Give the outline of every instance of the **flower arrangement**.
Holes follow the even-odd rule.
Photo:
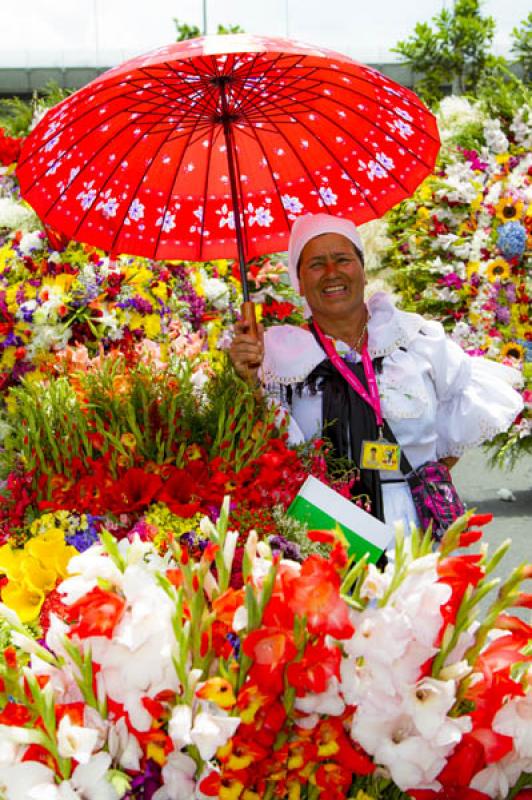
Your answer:
[[[0,752],[2,789],[5,800],[28,798],[151,798],[157,800],[204,798],[406,798],[526,798],[532,764],[529,626],[507,612],[511,606],[530,605],[530,596],[520,592],[521,581],[532,576],[530,567],[519,567],[502,585],[483,622],[474,622],[479,601],[494,587],[489,575],[508,544],[493,555],[453,553],[481,536],[474,525],[488,520],[470,517],[447,533],[439,553],[432,553],[430,539],[415,533],[408,545],[399,536],[393,561],[382,572],[362,561],[352,565],[335,533],[310,535],[326,542],[328,557],[312,554],[301,562],[277,553],[252,530],[245,540],[241,565],[235,556],[241,534],[230,527],[229,498],[224,499],[216,524],[206,517],[194,524],[194,536],[169,537],[164,552],[134,528],[121,541],[102,529],[97,541],[69,560],[65,579],[58,583],[43,640],[30,634],[15,611],[2,604],[4,647],[0,662]],[[242,575],[237,589],[232,586],[235,572]]]
[[[217,350],[228,345],[228,330],[238,314],[241,298],[240,278],[236,265],[224,260],[199,264],[179,262],[156,262],[145,259],[122,256],[112,259],[94,248],[63,240],[56,232],[42,230],[38,219],[20,198],[12,161],[19,153],[21,138],[16,149],[5,135],[0,140],[11,143],[2,150],[9,167],[0,167],[0,388],[16,385],[28,372],[53,370],[60,353],[67,347],[84,346],[93,357],[102,349],[120,349],[126,353],[138,346],[160,351],[163,362],[168,355],[189,354],[191,349],[209,351],[215,360]],[[250,288],[264,325],[300,319],[296,298],[288,283],[286,267],[279,258],[261,258],[249,265]]]
[[[518,455],[532,449],[530,399],[532,372],[532,342],[529,322],[530,310],[531,276],[527,266],[531,247],[532,225],[531,187],[532,163],[530,152],[532,120],[523,108],[508,122],[487,116],[479,104],[456,98],[447,98],[441,103],[440,114],[443,145],[436,172],[420,186],[413,198],[389,213],[389,235],[394,240],[383,261],[392,269],[391,277],[407,309],[438,316],[465,350],[473,355],[486,355],[520,369],[523,374],[526,410],[509,432],[497,436],[493,443],[495,461],[502,464],[513,462]]]

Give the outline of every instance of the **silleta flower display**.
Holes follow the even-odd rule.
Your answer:
[[[349,498],[356,480],[345,464],[331,461],[326,438],[291,449],[282,416],[233,373],[224,353],[241,296],[238,266],[226,261],[192,264],[116,256],[46,235],[19,196],[13,172],[21,141],[3,134],[0,138],[0,438],[0,797],[4,800],[275,800],[528,800],[532,791],[532,629],[517,610],[532,607],[530,564],[516,567],[502,583],[492,576],[510,543],[490,554],[480,539],[491,515],[468,513],[448,530],[436,551],[428,534],[400,531],[385,567],[350,557],[342,530],[309,530],[286,512],[309,474]],[[530,348],[525,318],[529,291],[526,256],[530,233],[528,123],[523,114],[512,121],[511,135],[473,106],[460,105],[460,116],[479,121],[469,138],[455,139],[456,97],[443,104],[440,123],[446,143],[441,163],[416,196],[386,218],[397,244],[377,241],[406,305],[439,314],[453,327],[455,339],[466,349],[522,366],[527,379]],[[250,289],[265,325],[302,319],[281,257],[271,256],[249,264]],[[520,450],[530,433],[527,412],[512,431],[494,444],[503,459]]]

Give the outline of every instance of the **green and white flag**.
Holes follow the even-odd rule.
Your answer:
[[[294,518],[308,525],[309,530],[334,530],[338,524],[344,534],[349,554],[359,558],[369,552],[369,562],[376,563],[384,551],[394,540],[394,528],[378,520],[314,477],[309,476],[289,508],[287,513]]]

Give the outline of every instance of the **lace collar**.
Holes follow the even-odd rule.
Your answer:
[[[270,327],[265,334],[265,356],[262,369],[262,379],[264,383],[280,383],[286,385],[303,381],[324,358],[324,353],[311,332],[299,327],[290,325]],[[399,348],[408,346],[418,333],[424,322],[420,315],[398,310],[393,303],[389,295],[383,292],[376,292],[367,302],[370,317],[368,323],[368,349],[372,358],[387,356]]]

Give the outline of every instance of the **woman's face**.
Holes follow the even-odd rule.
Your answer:
[[[348,319],[352,314],[364,301],[365,274],[363,266],[352,242],[342,235],[335,233],[326,233],[313,238],[306,244],[301,253],[299,276],[301,294],[305,296],[314,317],[321,318]]]

